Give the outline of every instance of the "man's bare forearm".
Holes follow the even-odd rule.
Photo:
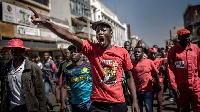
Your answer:
[[[70,31],[69,33],[68,29],[57,25],[47,20],[46,21],[44,25],[45,27],[54,33],[61,38],[70,42],[75,45],[78,49],[82,48],[82,44],[83,44],[81,39],[76,36],[74,36]]]
[[[155,79],[158,84],[158,86],[160,86],[160,82],[158,74],[156,74]]]
[[[61,103],[62,105],[66,103],[65,102],[67,95],[67,85],[62,85],[61,88]]]
[[[127,86],[129,91],[131,95],[132,101],[133,103],[137,103],[137,98],[136,89],[134,81],[132,74],[132,72],[130,71],[125,71],[126,79]]]

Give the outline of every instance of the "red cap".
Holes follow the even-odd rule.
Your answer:
[[[18,39],[12,39],[8,42],[9,46],[3,47],[2,49],[7,51],[9,49],[7,48],[14,47],[19,47],[25,49],[31,49],[27,47],[24,47],[23,42],[22,40]]]
[[[180,35],[190,34],[190,31],[186,29],[182,29],[178,31],[177,34]]]
[[[152,47],[150,48],[149,49],[149,53],[153,53],[151,52],[156,53],[157,53],[157,48],[153,47]]]

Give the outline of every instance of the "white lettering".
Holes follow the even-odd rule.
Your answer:
[[[101,63],[109,65],[112,64],[112,60],[99,60],[100,62]]]

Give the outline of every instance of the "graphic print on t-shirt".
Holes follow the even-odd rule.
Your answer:
[[[117,85],[116,76],[117,69],[118,65],[117,61],[113,62],[111,61],[113,60],[99,60],[101,61],[99,62],[104,64],[102,68],[104,74],[101,78],[101,84],[107,85],[108,86]],[[109,64],[113,66],[111,66],[107,65]]]

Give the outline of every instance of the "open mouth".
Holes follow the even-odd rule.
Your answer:
[[[99,42],[101,45],[105,43],[104,40],[103,36],[102,38],[99,39]]]

